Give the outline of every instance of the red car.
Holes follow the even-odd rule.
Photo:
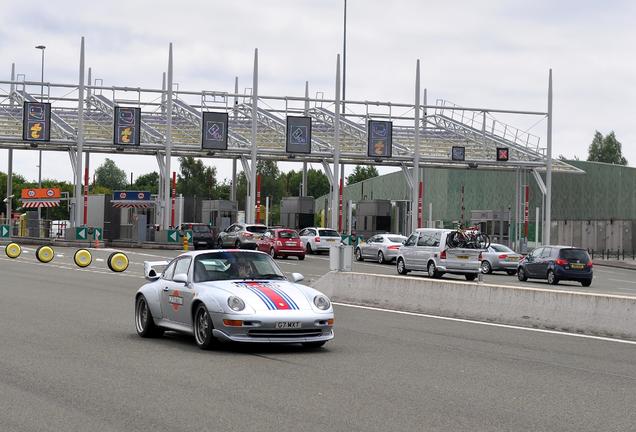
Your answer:
[[[296,256],[300,260],[304,260],[305,256],[305,251],[299,236],[297,232],[291,229],[268,229],[264,234],[261,239],[257,241],[257,250],[268,253],[274,258],[279,257],[279,256],[285,258],[289,256]]]

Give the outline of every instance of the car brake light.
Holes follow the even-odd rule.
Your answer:
[[[314,241],[318,243],[320,242],[320,237],[316,236],[318,237],[315,237]]]
[[[447,257],[447,255],[446,250],[443,250],[440,254],[440,259],[446,259]]]
[[[501,259],[505,259],[509,256],[505,254],[501,254],[503,255],[499,255],[498,258]]]
[[[586,265],[586,267],[591,268],[593,267],[593,263],[590,259]]]
[[[387,247],[388,250],[397,250],[401,247],[398,245],[392,245]]]
[[[253,234],[249,232],[243,232],[241,235],[244,237],[248,237],[248,238],[253,236]]]
[[[555,264],[562,266],[564,266],[568,264],[568,261],[566,260],[567,259],[557,258],[555,262]]]

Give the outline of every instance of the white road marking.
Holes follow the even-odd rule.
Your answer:
[[[333,305],[375,311],[392,313],[404,315],[429,318],[450,321],[496,327],[533,332],[575,337],[620,343],[632,345],[636,345],[636,341],[626,340],[599,336],[562,332],[553,330],[541,329],[511,325],[486,322],[463,319],[411,312],[372,307],[336,302],[332,302]]]
[[[619,279],[611,279],[611,278],[608,280],[618,282],[623,282],[627,283],[636,284],[636,281],[631,281]]]
[[[105,260],[101,258],[96,258],[96,262],[104,262]]]

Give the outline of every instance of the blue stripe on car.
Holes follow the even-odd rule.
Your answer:
[[[291,297],[282,290],[274,285],[270,285],[270,288],[276,292],[278,294],[285,299],[292,309],[299,309],[297,305],[291,298]]]

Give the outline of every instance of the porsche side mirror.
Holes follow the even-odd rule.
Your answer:
[[[293,282],[299,282],[304,280],[304,276],[302,274],[298,273],[292,273],[291,276]]]
[[[187,274],[183,273],[179,273],[179,274],[174,275],[173,280],[174,282],[179,283],[187,284],[188,280],[188,278]]]

